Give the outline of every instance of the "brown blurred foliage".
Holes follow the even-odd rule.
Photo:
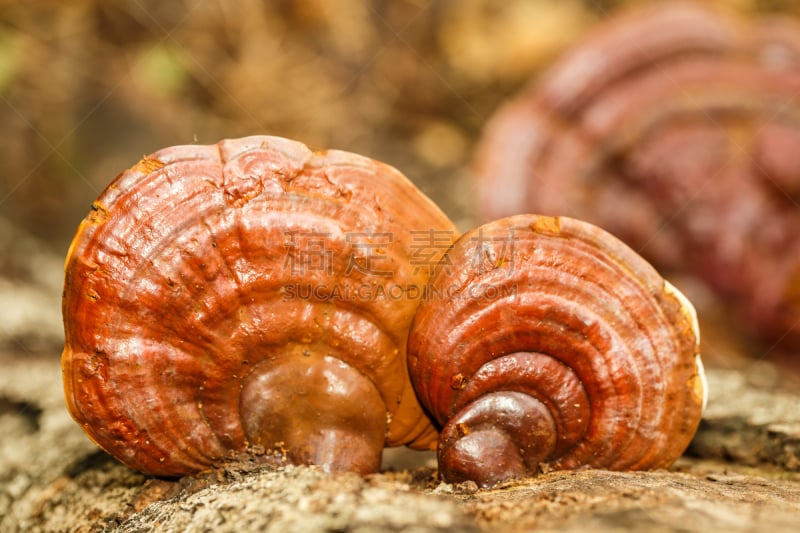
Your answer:
[[[147,153],[167,145],[215,142],[221,138],[265,133],[295,138],[316,148],[337,148],[358,152],[396,165],[439,203],[463,229],[472,223],[472,189],[466,170],[474,141],[491,112],[565,47],[599,20],[635,2],[576,0],[230,0],[9,1],[0,0],[0,215],[63,249],[92,201],[115,175]],[[797,1],[718,0],[713,3],[745,14],[766,11],[800,12]]]

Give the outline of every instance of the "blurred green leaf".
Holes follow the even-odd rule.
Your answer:
[[[7,88],[12,84],[15,78],[18,66],[16,49],[13,37],[6,31],[0,30],[0,92],[6,92]]]
[[[181,59],[180,54],[174,47],[161,43],[143,52],[139,58],[136,70],[138,80],[149,89],[164,96],[174,95],[182,90],[187,84],[189,77],[188,73]]]

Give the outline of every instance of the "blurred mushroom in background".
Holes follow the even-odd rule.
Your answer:
[[[478,184],[478,207],[485,220],[523,212],[570,215],[590,221],[619,236],[663,271],[690,286],[686,292],[699,294],[701,315],[704,285],[732,308],[733,325],[727,324],[725,337],[736,336],[739,330],[760,340],[749,349],[754,356],[768,356],[775,348],[794,353],[793,360],[800,369],[800,238],[800,23],[788,17],[739,18],[696,3],[668,2],[627,11],[600,24],[515,97],[502,106],[492,118],[479,145],[475,168]]]

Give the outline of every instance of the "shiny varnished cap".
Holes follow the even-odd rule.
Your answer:
[[[96,201],[77,232],[67,257],[63,307],[66,342],[62,360],[66,401],[71,414],[97,444],[129,466],[152,475],[180,475],[208,468],[234,453],[272,449],[291,462],[319,464],[330,470],[375,471],[384,445],[434,446],[436,433],[417,402],[407,376],[406,335],[429,271],[414,263],[416,234],[435,231],[446,246],[457,236],[453,226],[438,208],[395,169],[367,158],[340,151],[313,152],[300,143],[276,137],[255,136],[204,146],[176,146],[153,153],[116,178]],[[434,262],[444,250],[436,248],[423,250]]]
[[[650,469],[668,466],[685,450],[697,428],[705,399],[705,385],[699,353],[699,333],[693,306],[643,259],[611,234],[591,224],[565,217],[522,215],[494,221],[464,234],[441,261],[414,320],[409,341],[409,360],[412,380],[425,407],[443,427],[439,450],[440,473],[446,481],[457,482],[471,479],[486,487],[506,479],[534,475],[541,469],[566,469],[584,466],[613,469]]]

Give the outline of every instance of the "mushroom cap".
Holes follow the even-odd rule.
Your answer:
[[[287,453],[293,462],[329,461],[303,443],[337,437],[341,427],[352,427],[345,441],[358,448],[360,431],[383,444],[432,448],[437,435],[418,403],[407,376],[406,336],[431,264],[457,236],[454,226],[440,210],[398,171],[381,163],[343,151],[312,152],[303,144],[278,137],[254,136],[207,145],[175,146],[152,154],[118,176],[99,197],[77,231],[66,260],[63,312],[66,339],[62,360],[65,395],[70,413],[100,447],[135,469],[155,475],[179,475],[198,471],[254,446],[283,450],[291,445],[272,438],[285,433],[296,444]],[[436,233],[439,247],[431,247],[426,235]]]
[[[409,361],[412,380],[422,403],[443,428],[440,446],[440,469],[450,482],[473,478],[485,486],[506,478],[537,473],[542,462],[557,470],[587,466],[612,469],[649,469],[668,466],[684,451],[697,429],[705,401],[705,383],[699,353],[699,332],[694,309],[687,299],[661,277],[652,266],[614,236],[594,225],[566,217],[520,215],[494,221],[464,234],[451,248],[430,280],[428,292],[415,317],[409,339]]]

